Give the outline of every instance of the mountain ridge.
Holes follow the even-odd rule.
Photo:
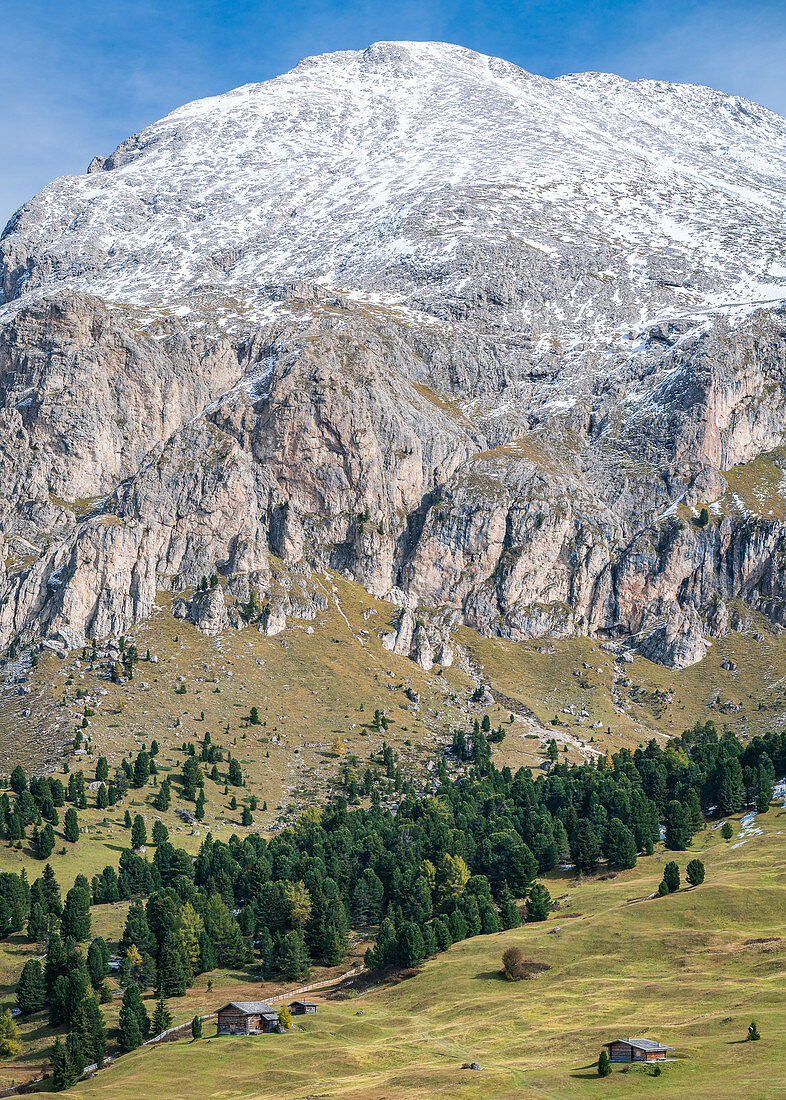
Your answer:
[[[6,551],[0,582],[0,645],[41,638],[66,648],[145,620],[161,588],[185,595],[185,613],[217,630],[246,623],[237,608],[258,601],[255,623],[268,632],[284,625],[293,601],[273,582],[280,570],[336,569],[404,608],[390,645],[425,664],[451,653],[450,631],[458,621],[506,638],[591,633],[679,668],[701,659],[709,638],[730,628],[726,603],[741,598],[779,625],[786,587],[779,546],[786,533],[777,487],[762,509],[756,471],[725,476],[767,455],[778,469],[786,379],[786,121],[755,104],[696,86],[581,74],[549,80],[461,47],[379,42],[366,50],[308,58],[279,78],[185,105],[92,163],[88,175],[58,179],[16,213],[1,239],[0,415],[6,435],[0,514]],[[194,588],[215,572],[223,606],[204,609]]]

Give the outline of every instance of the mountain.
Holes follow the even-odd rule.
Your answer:
[[[150,616],[158,590],[172,590],[175,611],[213,634],[251,620],[272,634],[321,599],[312,570],[337,570],[403,608],[387,646],[429,664],[452,659],[451,629],[459,622],[510,639],[587,634],[630,645],[652,659],[680,668],[702,659],[709,638],[745,623],[746,607],[784,621],[786,521],[786,120],[753,103],[701,87],[587,74],[549,80],[459,47],[432,43],[378,43],[365,50],[308,58],[282,77],[187,105],[93,160],[85,175],[58,179],[16,213],[0,238],[0,648],[18,639],[64,648],[120,633]]]

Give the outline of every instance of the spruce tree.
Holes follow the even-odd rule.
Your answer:
[[[71,937],[78,942],[82,942],[90,938],[91,925],[89,889],[75,885],[67,894],[62,918],[61,931],[64,937]]]
[[[667,848],[674,850],[685,850],[690,843],[691,834],[687,812],[682,803],[676,800],[670,800],[667,805],[664,816],[665,832],[665,844]]]
[[[678,865],[673,861],[669,861],[664,867],[663,882],[665,883],[669,893],[677,891],[680,886],[680,874]]]
[[[138,849],[142,847],[146,844],[147,837],[145,823],[143,817],[138,813],[134,818],[132,827],[131,840],[131,845],[133,849]]]
[[[23,1015],[27,1015],[37,1012],[44,1008],[46,1000],[46,991],[43,973],[39,959],[30,959],[25,964],[22,970],[17,987],[16,996],[17,1005]]]
[[[202,1020],[197,1014],[192,1020],[191,1027],[192,1039],[197,1040],[202,1038]]]
[[[71,843],[76,843],[79,838],[79,826],[77,812],[73,807],[69,807],[66,811],[64,819],[64,838]]]
[[[77,1075],[65,1043],[59,1037],[55,1042],[52,1057],[52,1083],[55,1091],[63,1091],[75,1083]]]
[[[704,882],[705,874],[705,870],[704,865],[700,859],[693,859],[687,865],[686,872],[688,881],[691,886],[698,886]]]
[[[131,983],[126,989],[123,996],[119,1017],[119,1041],[122,1049],[128,1051],[140,1046],[149,1031],[150,1023],[139,989],[135,984]]]
[[[546,920],[549,914],[551,905],[551,896],[544,884],[536,881],[531,888],[526,903],[526,918],[527,922],[536,922]]]
[[[598,1077],[605,1077],[611,1074],[612,1069],[609,1057],[607,1052],[604,1048],[600,1053],[598,1061]]]
[[[154,1036],[159,1035],[172,1026],[173,1021],[173,1017],[167,1008],[163,998],[159,996],[154,1011],[151,1023],[151,1034]]]
[[[178,944],[170,931],[166,937],[158,958],[157,971],[157,990],[161,997],[175,997],[184,995],[186,991],[186,977]]]
[[[85,1057],[79,1037],[77,1033],[72,1031],[66,1036],[66,1046],[70,1060],[77,1078],[83,1074],[86,1063]]]

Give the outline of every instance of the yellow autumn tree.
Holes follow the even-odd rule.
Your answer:
[[[140,953],[136,945],[132,943],[126,950],[126,955],[129,965],[129,973],[132,980],[138,984],[142,973],[143,965],[143,961]]]
[[[204,921],[188,901],[181,908],[177,917],[176,926],[187,956],[195,973],[198,971],[200,963],[200,951],[199,944],[200,936],[204,929]]]
[[[430,890],[433,892],[436,886],[436,866],[429,860],[427,859],[422,862],[420,869],[420,874],[426,881]]]
[[[289,919],[293,927],[301,931],[308,920],[311,910],[311,899],[309,891],[302,881],[295,882],[287,881],[284,885],[283,891],[285,900],[289,909]]]
[[[446,852],[440,862],[438,871],[437,890],[440,903],[449,897],[459,897],[463,892],[470,875],[467,865],[461,856],[453,856]]]
[[[21,1051],[21,1046],[19,1042],[19,1031],[16,1023],[11,1014],[10,1009],[6,1009],[0,1016],[0,1057],[5,1058],[11,1057],[17,1054]]]
[[[334,738],[332,748],[333,755],[339,757],[343,756],[345,750],[343,741],[340,735],[337,734]]]

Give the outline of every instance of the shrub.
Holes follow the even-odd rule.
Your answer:
[[[731,824],[729,821],[725,821],[721,829],[721,836],[726,840],[730,840],[733,834],[733,829]]]
[[[760,1035],[755,1021],[752,1021],[748,1029],[748,1039],[752,1041],[756,1041],[760,1039]]]
[[[291,1013],[287,1005],[282,1005],[277,1011],[279,1025],[289,1031],[293,1026],[293,1021]]]
[[[520,980],[523,976],[523,957],[521,951],[518,947],[508,947],[502,955],[503,971],[504,977],[508,980]]]
[[[537,974],[550,969],[549,965],[529,959],[523,957],[520,949],[514,946],[506,949],[502,956],[503,968],[500,974],[510,981],[534,979]]]

